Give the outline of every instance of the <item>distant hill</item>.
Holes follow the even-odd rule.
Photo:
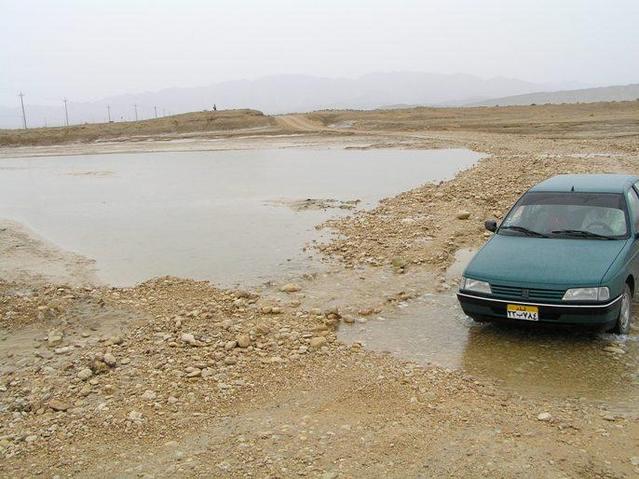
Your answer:
[[[155,118],[155,106],[159,116],[208,110],[215,104],[222,109],[254,108],[268,114],[311,111],[322,109],[372,109],[389,105],[455,105],[500,96],[524,94],[553,87],[509,78],[497,78],[485,79],[465,74],[442,74],[418,72],[391,72],[387,73],[373,73],[356,78],[326,78],[302,75],[276,75],[253,80],[226,81],[202,87],[188,88],[171,88],[158,91],[114,96],[94,102],[69,102],[69,117],[72,124],[104,122],[107,118],[107,104],[111,109],[111,118],[115,121],[135,120],[134,105],[138,105],[138,119]],[[29,101],[29,92],[25,92],[25,102],[28,123],[31,127],[50,126],[64,125],[64,108],[62,102],[55,106],[35,105]],[[0,109],[0,128],[21,128],[21,114],[16,96],[16,105]]]
[[[630,101],[639,99],[639,84],[628,84],[630,85],[614,86],[570,90],[547,92],[539,92],[502,97],[489,100],[484,100],[466,104],[466,106],[504,106],[537,104],[582,103],[603,102],[614,101]]]

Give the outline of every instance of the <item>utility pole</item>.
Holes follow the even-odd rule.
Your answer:
[[[154,106],[154,111],[155,117],[157,120],[158,116],[157,111],[157,106]]]
[[[23,125],[24,129],[27,129],[27,126],[26,117],[23,99],[24,95],[21,91],[18,96],[20,97],[21,106],[22,110],[23,120]]]
[[[65,97],[63,100],[65,107],[65,120],[67,128],[69,126],[68,111],[67,103],[68,101]]]
[[[107,105],[108,122],[110,123],[111,121],[111,116],[110,105]]]
[[[138,117],[137,106],[139,105],[135,104],[134,105],[135,117],[135,121],[138,121]]]

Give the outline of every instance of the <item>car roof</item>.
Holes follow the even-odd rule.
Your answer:
[[[528,191],[543,192],[569,192],[573,191],[578,192],[607,193],[622,193],[629,189],[632,185],[639,181],[639,177],[630,175],[616,174],[568,174],[564,175],[558,175],[539,183]]]

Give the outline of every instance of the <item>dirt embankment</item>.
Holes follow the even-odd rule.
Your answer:
[[[130,288],[64,286],[58,278],[43,283],[2,270],[0,289],[0,475],[8,477],[54,476],[109,477],[430,477],[629,477],[639,472],[639,417],[611,413],[605,406],[580,399],[521,397],[457,371],[415,365],[338,342],[335,330],[343,322],[354,321],[344,308],[306,306],[306,283],[282,285],[264,292],[221,290],[209,284],[185,279],[161,278]],[[287,128],[328,136],[334,122],[387,146],[467,146],[492,155],[449,182],[421,187],[384,201],[378,208],[330,223],[340,234],[322,250],[348,266],[391,265],[402,279],[410,277],[413,268],[442,271],[458,247],[479,244],[484,237],[484,217],[501,215],[519,193],[539,180],[560,172],[639,171],[639,136],[617,136],[619,123],[631,128],[635,120],[623,114],[594,120],[582,138],[551,138],[522,123],[519,128],[529,133],[515,135],[485,131],[433,131],[405,119],[406,111],[317,113],[308,121],[287,122]],[[486,114],[481,129],[500,123],[500,109],[472,109]],[[561,123],[577,122],[584,115],[571,107],[561,111]],[[72,269],[50,266],[60,277],[77,275]],[[34,242],[27,257],[36,258],[42,247]],[[370,312],[361,308],[356,320],[365,321]]]
[[[227,111],[208,111],[176,115],[133,122],[121,122],[75,125],[69,127],[37,128],[25,130],[0,130],[0,146],[22,146],[51,145],[71,143],[87,143],[103,141],[143,141],[151,138],[169,140],[195,134],[199,135],[210,134],[232,135],[249,130],[263,130],[272,134],[276,123],[273,118],[254,110],[229,110]]]

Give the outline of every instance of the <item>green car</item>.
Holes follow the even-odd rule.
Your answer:
[[[591,326],[624,334],[628,334],[632,317],[632,302],[639,273],[639,176],[608,174],[584,175],[559,175],[538,184],[526,192],[511,209],[499,226],[495,220],[486,221],[486,228],[495,233],[474,257],[465,270],[457,296],[465,314],[477,321],[524,321]]]

